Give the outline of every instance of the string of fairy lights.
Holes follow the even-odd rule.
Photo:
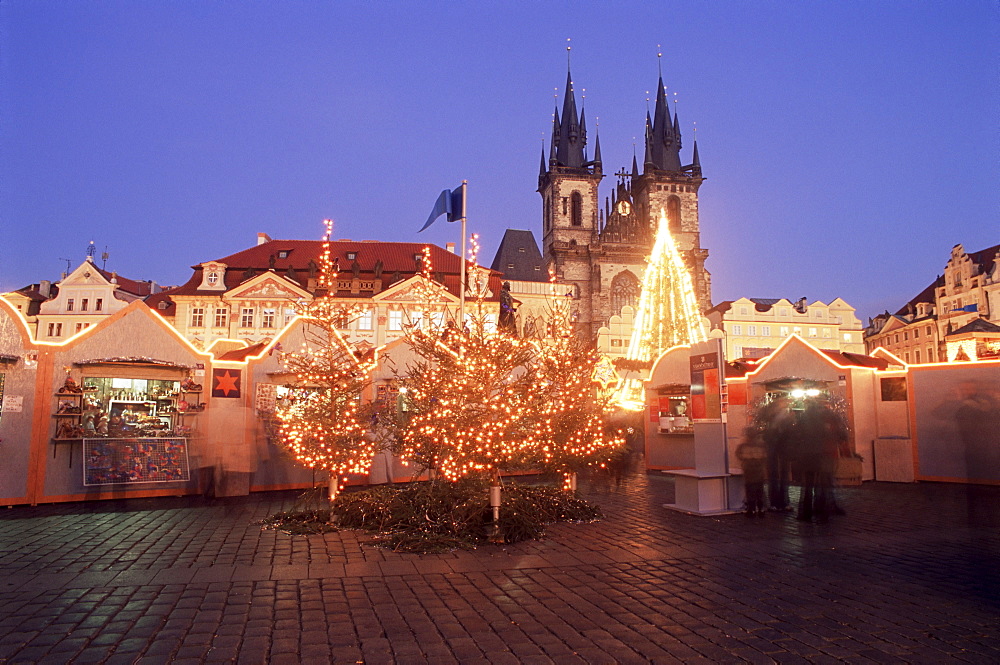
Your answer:
[[[467,289],[474,300],[463,325],[409,326],[405,334],[416,358],[399,378],[402,414],[392,422],[397,443],[393,450],[403,461],[453,481],[471,475],[490,476],[501,471],[532,468],[569,474],[590,466],[603,466],[623,444],[622,435],[606,427],[612,404],[593,376],[601,358],[574,334],[568,304],[554,294],[548,335],[542,340],[525,340],[497,329],[486,301],[489,291],[486,273],[474,271]],[[326,290],[300,308],[313,337],[296,352],[283,354],[282,360],[301,385],[315,389],[278,410],[279,434],[295,458],[309,467],[328,469],[332,477],[366,472],[381,443],[369,434],[373,426],[358,397],[371,382],[372,361],[358,360],[337,330],[336,322],[344,316],[344,305],[334,301],[337,272],[328,250],[332,227],[328,221],[320,263],[319,285]],[[443,285],[435,281],[430,251],[425,249],[416,290],[420,302],[448,309]],[[474,266],[479,244],[473,236],[470,260]]]
[[[661,210],[654,246],[648,259],[626,359],[647,362],[653,361],[670,348],[707,340],[707,336],[698,308],[691,277],[670,232],[665,213]],[[633,376],[622,381],[617,401],[622,407],[634,410],[644,408],[644,386],[641,378]]]
[[[467,284],[458,286],[474,299],[464,321],[456,321],[445,285],[435,280],[430,249],[425,247],[415,293],[424,306],[439,312],[438,325],[423,325],[423,319],[413,319],[404,331],[415,358],[396,379],[402,396],[397,417],[392,419],[394,452],[405,462],[450,480],[528,468],[558,472],[567,478],[583,468],[604,466],[624,444],[623,433],[608,425],[616,407],[643,405],[643,381],[633,377],[621,382],[616,390],[606,389],[605,359],[575,333],[570,301],[556,294],[556,277],[550,273],[550,315],[542,338],[530,341],[497,329],[486,302],[489,292],[486,273],[475,269]],[[336,301],[337,267],[330,254],[331,221],[327,220],[321,257],[317,298],[300,306],[308,332],[301,350],[282,354],[284,363],[311,392],[278,409],[280,436],[295,457],[306,466],[330,470],[331,478],[366,472],[382,443],[370,433],[374,426],[359,397],[371,383],[375,359],[359,359],[337,330],[337,323],[351,314],[350,306]],[[706,339],[688,272],[661,214],[653,250],[649,257],[627,359],[651,361],[668,348]],[[469,261],[475,267],[479,244],[473,235]]]

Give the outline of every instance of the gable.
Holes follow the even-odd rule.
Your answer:
[[[273,273],[267,273],[258,276],[228,291],[223,297],[228,300],[251,300],[255,299],[266,300],[276,300],[280,299],[296,301],[302,299],[313,299],[307,291],[298,287],[289,281]]]
[[[387,303],[403,303],[454,304],[459,302],[459,298],[450,292],[442,285],[436,282],[428,284],[426,278],[417,275],[394,285],[373,297],[375,301]]]

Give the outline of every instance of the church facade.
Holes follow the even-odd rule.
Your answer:
[[[614,175],[616,182],[612,195],[601,202],[598,189],[604,176],[599,137],[590,157],[584,109],[578,112],[572,78],[568,71],[562,109],[556,108],[548,159],[543,146],[537,187],[542,199],[542,243],[545,265],[555,270],[558,282],[569,287],[576,304],[576,314],[579,330],[595,335],[626,307],[637,306],[647,258],[653,245],[660,216],[665,215],[672,236],[689,271],[700,311],[711,308],[711,281],[704,264],[709,252],[701,246],[698,198],[703,179],[696,141],[689,164],[681,159],[682,140],[678,116],[670,113],[662,77],[658,81],[654,114],[646,117],[644,158],[641,173],[635,156],[629,173],[623,168]]]

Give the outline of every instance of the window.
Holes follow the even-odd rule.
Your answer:
[[[670,232],[677,232],[681,230],[681,213],[680,198],[676,196],[672,196],[668,198],[667,205],[667,217]]]
[[[798,326],[794,326],[796,327],[793,327],[793,333],[801,336],[802,332],[802,328]]]
[[[744,306],[740,306],[740,312],[739,312],[741,316],[747,316],[748,314],[748,307]]]
[[[732,333],[735,335],[742,335],[742,325],[736,324],[732,326]]]
[[[360,313],[358,320],[358,330],[369,331],[373,329],[373,314],[371,310],[367,310]]]
[[[341,330],[345,330],[349,328],[349,324],[350,322],[348,313],[345,311],[341,311],[336,313],[334,317],[334,324],[337,329]]]
[[[818,332],[817,328],[813,327],[809,327],[809,337],[814,338],[818,336]]]
[[[743,353],[743,347],[740,345],[733,345],[733,358],[741,358]]]
[[[906,382],[905,377],[885,377],[880,379],[881,397],[881,401],[906,401],[907,397]]]
[[[283,310],[284,322],[286,325],[293,320],[296,315],[296,311],[291,308],[286,308]]]
[[[783,308],[779,308],[779,316],[786,317],[789,315],[789,309],[785,307],[781,307]]]
[[[913,331],[914,335],[913,334],[914,339],[916,339],[920,336],[920,332],[919,328],[915,328]]]
[[[414,311],[410,313],[410,325],[415,329],[419,330],[423,328],[424,313],[421,311]]]
[[[444,324],[444,312],[432,312],[430,316],[431,324],[433,328],[438,330],[442,328]]]
[[[771,336],[771,327],[769,326],[762,326],[762,335],[766,337],[767,337]]]
[[[206,280],[207,284],[211,286],[215,286],[219,280],[219,273],[216,271],[212,271],[208,273]]]
[[[67,311],[70,312],[74,311],[74,299],[71,298],[67,300]]]
[[[625,270],[615,276],[612,281],[611,286],[611,298],[612,314],[620,314],[624,306],[636,307],[641,287],[638,279],[631,271]]]
[[[931,336],[932,334],[932,326],[928,325],[926,329],[926,332],[928,336]]]
[[[356,260],[357,254],[356,252],[347,252],[346,254],[346,258],[351,261]]]
[[[823,318],[825,313],[821,310],[817,309],[813,311],[815,312],[815,318]]]
[[[927,357],[927,362],[934,362],[934,357],[935,359],[933,347],[927,347],[927,352],[926,359]]]
[[[290,251],[291,250],[282,250],[278,252],[278,258],[288,258]]]
[[[843,333],[843,340],[844,342],[851,343],[853,340],[852,334],[848,332],[844,332],[846,333]]]
[[[241,308],[240,328],[250,328],[254,327],[254,308]]]
[[[222,328],[228,326],[228,310],[224,308],[215,308],[215,317],[214,326],[217,328]]]
[[[48,323],[48,337],[61,337],[62,333],[62,323]]]
[[[76,333],[78,333],[85,329],[89,324],[84,323],[80,322],[82,323],[76,323],[75,330]]]
[[[573,191],[571,198],[572,203],[571,212],[571,222],[572,226],[582,226],[582,195],[577,191]]]
[[[524,247],[518,247],[518,253],[525,253],[526,251]]]
[[[103,311],[103,299],[98,297],[95,301],[95,311]]]
[[[903,337],[904,341],[908,341],[909,340],[909,336],[908,331],[904,331],[903,333]]]
[[[914,352],[914,362],[916,363],[920,363],[920,351],[921,350],[917,349]]]
[[[388,318],[388,330],[393,331],[402,331],[402,310],[390,310]]]
[[[81,311],[88,311],[88,308],[89,302],[87,298],[83,298],[81,301]]]
[[[904,362],[908,364],[909,364],[911,360],[909,352],[905,352],[904,355]]]
[[[261,328],[275,328],[275,322],[276,310],[273,308],[266,308],[262,310],[262,315]]]
[[[197,307],[199,308],[191,308],[191,327],[204,327],[204,308]]]
[[[781,326],[780,329],[780,335],[781,337],[785,337],[789,336],[790,332],[790,330],[788,326]]]
[[[748,325],[748,335],[752,336],[756,336],[757,334],[757,326],[755,325]]]

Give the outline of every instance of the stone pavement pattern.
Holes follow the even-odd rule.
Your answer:
[[[797,522],[792,515],[694,517],[662,508],[674,497],[671,479],[651,474],[633,478],[622,488],[583,487],[582,494],[603,507],[606,517],[598,523],[553,525],[546,540],[436,555],[397,554],[366,546],[362,535],[350,531],[304,537],[262,530],[256,522],[292,505],[297,493],[282,492],[213,500],[196,497],[13,508],[0,513],[0,663],[739,663],[944,663],[1000,663],[1000,488],[936,484],[896,485],[873,483],[838,491],[848,515],[820,525]]]

